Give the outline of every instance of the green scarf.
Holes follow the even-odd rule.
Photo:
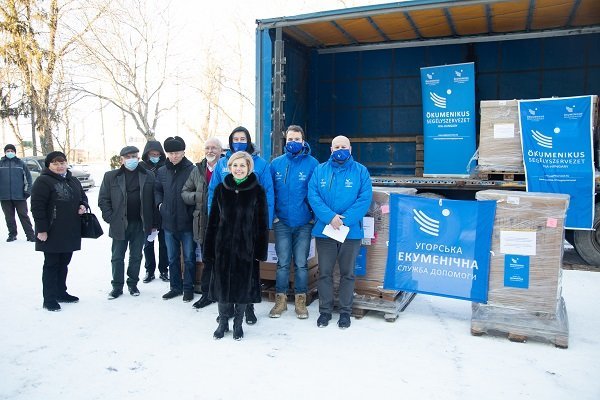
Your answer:
[[[234,177],[234,181],[235,181],[237,185],[239,185],[245,181],[247,180],[248,176],[245,177],[240,179],[238,179]]]

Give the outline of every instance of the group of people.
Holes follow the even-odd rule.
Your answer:
[[[126,283],[131,296],[140,296],[138,285],[142,257],[144,253],[146,272],[143,282],[148,283],[155,279],[156,263],[153,242],[159,241],[158,271],[160,279],[170,282],[170,290],[161,297],[166,300],[182,296],[184,303],[193,301],[197,247],[204,263],[200,284],[202,295],[192,306],[198,309],[218,302],[218,326],[212,337],[220,340],[229,330],[229,320],[233,319],[233,339],[243,339],[242,323],[254,324],[257,320],[253,305],[261,301],[259,262],[267,259],[269,229],[273,229],[277,256],[276,301],[268,316],[277,319],[287,310],[290,268],[294,267],[294,305],[297,318],[307,319],[308,261],[311,239],[315,237],[319,266],[319,308],[318,327],[326,327],[332,318],[334,303],[333,270],[338,263],[340,278],[337,296],[339,307],[338,327],[349,328],[354,288],[354,268],[363,235],[362,220],[370,205],[372,194],[371,180],[366,167],[354,160],[349,139],[343,135],[332,139],[330,159],[321,164],[314,158],[301,126],[291,125],[286,132],[285,153],[269,163],[258,155],[247,129],[241,126],[234,129],[229,136],[229,148],[225,154],[218,139],[212,138],[205,142],[205,158],[196,165],[185,157],[186,142],[178,136],[166,138],[162,147],[159,141],[148,141],[141,155],[138,148],[126,145],[120,152],[120,168],[105,173],[99,192],[98,203],[112,239],[112,288],[107,298],[115,299],[122,295]],[[44,308],[51,311],[60,311],[60,302],[77,302],[78,298],[67,293],[66,285],[67,267],[73,251],[80,249],[79,216],[89,208],[87,198],[78,181],[71,176],[64,153],[52,152],[46,157],[44,170],[34,184],[31,193],[31,207],[35,223],[36,249],[44,252],[43,280]],[[332,238],[327,229],[340,230],[348,230],[345,239]],[[125,252],[129,251],[128,265],[125,272]]]

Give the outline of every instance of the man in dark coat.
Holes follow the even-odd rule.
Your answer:
[[[156,175],[159,168],[165,164],[166,157],[160,142],[155,140],[149,140],[146,144],[144,148],[140,165],[151,171]],[[168,271],[168,255],[164,236],[164,232],[160,227],[160,221],[158,221],[159,230],[158,237],[159,250],[158,263],[159,276],[162,281],[169,282]],[[144,283],[148,283],[155,279],[156,264],[154,246],[155,240],[149,242],[146,238],[143,250],[145,262],[146,275],[143,280]]]
[[[182,190],[182,198],[186,204],[195,206],[194,215],[194,239],[198,246],[202,247],[204,241],[204,237],[208,215],[208,206],[207,202],[208,194],[208,187],[216,165],[220,158],[222,150],[222,146],[218,138],[213,137],[205,141],[205,158],[199,163],[197,163],[187,180]],[[202,295],[200,299],[192,305],[197,309],[205,307],[213,303],[208,296],[209,286],[212,273],[212,265],[205,260],[200,283]]]
[[[59,302],[70,303],[77,303],[80,299],[67,293],[66,283],[68,268],[73,252],[81,249],[81,220],[80,216],[88,207],[88,200],[79,181],[70,173],[65,153],[56,151],[48,154],[45,160],[45,168],[32,186],[31,206],[37,238],[35,250],[44,252],[44,262],[42,272],[42,278],[44,302],[43,307],[49,311],[61,311]]]
[[[108,300],[118,298],[123,293],[124,279],[124,260],[126,251],[129,246],[129,261],[127,271],[127,285],[131,296],[139,296],[140,292],[137,287],[142,256],[142,249],[146,237],[157,228],[155,221],[157,217],[154,205],[154,174],[139,165],[139,149],[134,146],[125,146],[120,153],[121,168],[106,172],[99,191],[98,204],[102,212],[103,219],[110,224],[109,235],[113,240],[112,245],[112,289],[108,296]]]
[[[34,242],[35,238],[32,224],[29,218],[26,199],[30,196],[32,182],[32,178],[30,173],[24,162],[16,156],[16,150],[15,146],[11,144],[7,144],[4,148],[5,156],[0,159],[0,201],[5,217],[9,235],[6,241],[9,242],[15,241],[17,236],[17,226],[15,218],[15,211],[16,211],[28,241]]]
[[[194,207],[186,205],[183,201],[181,194],[183,187],[195,165],[185,157],[185,141],[181,138],[177,136],[167,138],[164,143],[164,148],[167,155],[167,160],[164,166],[158,169],[154,192],[156,205],[159,209],[167,247],[169,261],[170,291],[163,295],[164,300],[172,299],[183,294],[183,302],[191,302],[194,297],[195,264],[196,258],[195,251],[196,247],[193,235],[193,213]],[[184,278],[182,282],[180,258],[180,249],[183,245],[184,267]]]

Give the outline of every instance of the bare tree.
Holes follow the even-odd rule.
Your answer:
[[[61,63],[73,48],[75,44],[97,18],[99,14],[86,18],[89,23],[77,29],[67,23],[67,18],[77,19],[72,17],[76,14],[86,15],[81,2],[51,0],[47,1],[23,0],[0,0],[0,34],[3,39],[0,43],[0,56],[7,65],[14,66],[19,72],[24,92],[29,101],[30,110],[35,116],[35,126],[40,139],[42,151],[46,153],[54,149],[52,127],[57,118],[58,110],[54,107],[59,103],[52,99],[54,89],[58,79],[57,71]]]
[[[134,122],[137,129],[147,140],[154,139],[156,126],[161,114],[174,106],[165,107],[161,102],[161,93],[168,79],[167,63],[169,52],[169,28],[168,5],[156,10],[142,0],[118,0],[113,2],[111,12],[104,15],[101,22],[90,30],[90,35],[82,41],[82,46],[85,50],[85,55],[93,67],[90,76],[96,83],[96,88],[92,88],[89,83],[80,89],[107,101],[118,108]],[[102,86],[110,84],[110,89]]]

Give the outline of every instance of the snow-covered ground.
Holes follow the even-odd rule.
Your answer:
[[[7,231],[3,219],[0,224],[0,272],[0,398],[5,399],[242,399],[367,399],[388,398],[437,399],[600,399],[600,312],[600,272],[564,271],[563,293],[568,309],[570,328],[569,348],[565,350],[541,342],[513,343],[504,338],[470,335],[471,304],[467,302],[419,294],[395,323],[386,323],[381,314],[371,313],[359,320],[352,319],[351,329],[339,330],[334,322],[324,329],[316,328],[317,301],[309,306],[309,320],[296,320],[292,306],[279,320],[266,317],[272,304],[264,301],[256,307],[259,323],[253,327],[244,325],[245,337],[241,342],[233,341],[230,334],[218,342],[212,339],[217,311],[215,304],[198,312],[179,298],[164,302],[161,298],[169,284],[156,280],[148,284],[139,283],[140,297],[126,294],[115,300],[107,300],[111,277],[110,258],[110,240],[107,235],[97,240],[84,240],[83,249],[74,255],[67,281],[69,292],[82,298],[78,304],[63,304],[61,313],[51,313],[42,309],[41,276],[42,254],[33,250],[33,244],[25,241],[21,229],[17,242],[5,243]],[[96,213],[98,187],[87,193]],[[95,174],[98,185],[103,175]]]

